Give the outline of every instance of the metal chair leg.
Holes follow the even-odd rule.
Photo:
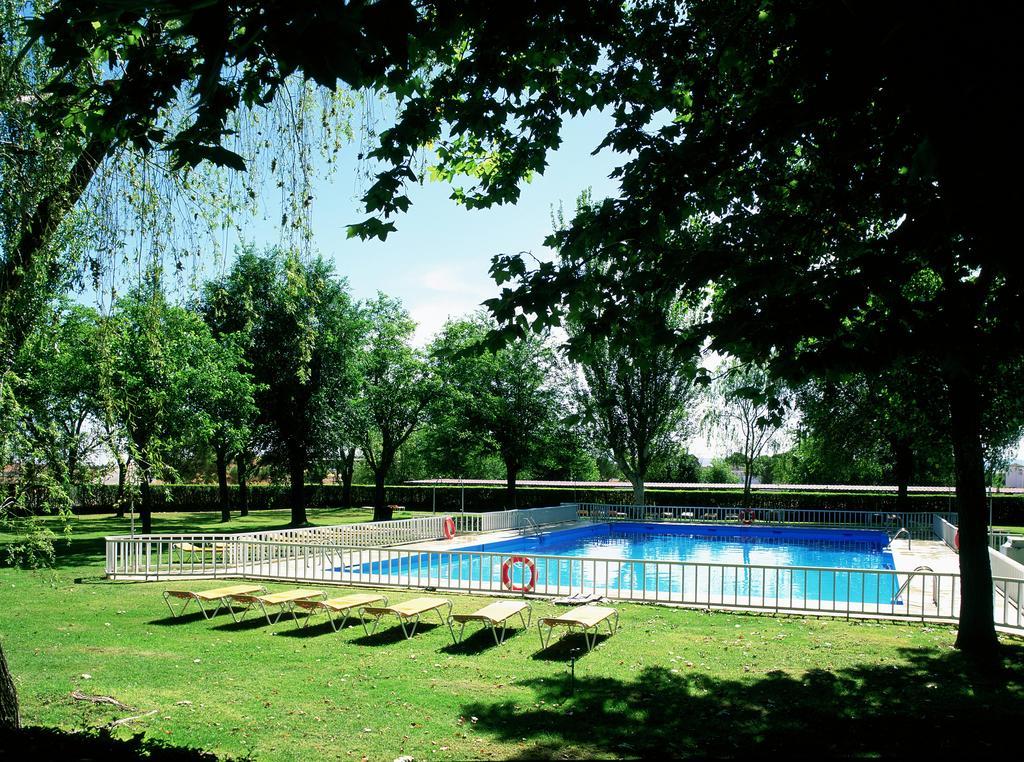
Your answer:
[[[186,598],[185,602],[176,614],[170,603],[171,596],[165,591],[163,594],[163,598],[172,615],[172,617],[177,618],[184,615],[184,613],[189,604],[193,599],[192,597]]]

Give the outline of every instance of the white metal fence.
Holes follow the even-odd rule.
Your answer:
[[[948,519],[953,517],[944,517],[938,513],[933,516],[933,534],[951,548],[956,549],[956,543],[957,527]]]
[[[826,568],[579,557],[508,553],[380,547],[442,536],[445,516],[385,523],[228,535],[157,535],[107,538],[106,572],[110,578],[146,580],[196,577],[211,578],[232,577],[311,583],[434,588],[469,592],[549,595],[594,594],[615,600],[658,602],[716,608],[747,608],[771,611],[955,622],[959,611],[959,574],[951,573]],[[1024,570],[993,550],[994,606],[997,624],[1024,633]],[[467,531],[487,531],[571,520],[577,513],[577,505],[565,505],[550,509],[467,515],[452,516]],[[790,511],[785,523],[892,529],[875,523],[874,513]],[[956,528],[939,515],[928,515],[929,532],[951,544]],[[603,510],[623,507],[580,505],[580,515],[590,519],[601,518]],[[607,519],[652,520],[651,510],[666,510],[660,506],[625,516],[607,515]],[[921,522],[918,514],[897,514],[900,526],[915,527]],[[711,518],[684,517],[681,509],[676,520],[707,521]]]
[[[772,611],[954,622],[959,612],[959,574],[951,573],[837,569],[826,568],[530,555],[528,563],[509,553],[373,548],[271,541],[237,537],[219,550],[203,542],[191,564],[181,564],[175,538],[120,538],[108,548],[108,562],[114,565],[113,577],[160,578],[179,576],[234,577],[309,583],[412,587],[495,594],[532,594],[545,595],[595,594],[614,600],[666,603],[715,608],[745,608]],[[995,610],[997,624],[1023,632],[1024,578],[995,575],[997,595]]]
[[[389,521],[232,534],[149,535],[106,537],[106,572],[108,576],[151,578],[165,576],[224,576],[225,569],[237,567],[242,542],[266,542],[271,549],[266,560],[272,563],[280,554],[279,548],[288,545],[323,545],[357,547],[374,547],[437,539],[444,536],[446,515]]]
[[[466,513],[454,514],[457,529],[462,532],[483,532],[520,529],[536,526],[567,522],[577,520],[577,506],[573,504],[564,504],[560,506],[479,513]]]
[[[748,512],[736,507],[715,507],[632,505],[618,505],[582,503],[578,505],[578,517],[595,521],[633,521],[734,524],[749,522],[753,524],[772,524],[859,529],[877,529],[892,534],[901,529],[907,529],[913,539],[930,539],[933,535],[933,516],[952,516],[927,512],[891,512],[817,509],[754,509]]]
[[[369,547],[402,544],[439,538],[444,536],[444,522],[450,516],[444,515],[378,522],[372,522],[248,533],[244,536],[260,540]]]

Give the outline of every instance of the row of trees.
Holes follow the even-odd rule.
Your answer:
[[[634,485],[634,501],[642,504],[647,481],[731,481],[740,472],[746,500],[755,474],[764,481],[897,482],[904,501],[909,482],[945,482],[952,472],[952,453],[941,409],[926,403],[930,390],[919,373],[857,374],[788,389],[761,366],[726,361],[711,372],[701,367],[702,353],[674,354],[645,332],[659,320],[665,332],[684,331],[691,314],[679,299],[660,306],[638,297],[631,309],[645,309],[639,333],[624,321],[610,337],[569,326],[568,342],[585,360],[567,364],[551,342],[531,333],[493,350],[486,345],[497,326],[484,315],[449,322],[424,352],[411,346],[415,326],[398,301],[383,295],[359,305],[325,262],[274,249],[261,253],[247,248],[224,277],[208,282],[188,307],[171,304],[154,279],[117,300],[108,318],[85,306],[61,301],[30,335],[16,363],[22,429],[32,455],[17,460],[30,483],[45,469],[54,483],[88,481],[87,466],[108,458],[116,462],[120,497],[131,496],[128,474],[136,474],[143,531],[150,531],[153,483],[158,479],[194,480],[211,466],[220,487],[222,518],[228,520],[232,504],[228,488],[231,463],[239,486],[238,508],[247,513],[247,483],[254,467],[285,475],[291,485],[292,523],[305,523],[304,483],[331,469],[349,496],[358,463],[376,484],[375,517],[390,517],[383,490],[387,479],[442,475],[504,476],[513,507],[517,480],[525,473],[534,478],[626,478]],[[724,462],[705,469],[685,449],[684,440],[699,430],[736,449]],[[1020,434],[1020,418],[1005,412],[992,420],[985,441],[991,461]],[[779,429],[798,412],[797,443],[789,452],[771,454]]]
[[[229,518],[228,471],[233,462],[244,513],[248,477],[255,464],[288,475],[293,524],[305,523],[304,484],[310,472],[329,466],[350,490],[358,456],[376,483],[375,518],[389,518],[383,487],[403,449],[432,474],[475,474],[497,463],[507,481],[510,506],[515,504],[515,486],[522,473],[549,478],[598,477],[595,454],[610,459],[612,472],[626,474],[642,502],[644,481],[680,466],[682,441],[691,431],[699,389],[692,376],[693,357],[684,364],[647,346],[642,359],[631,349],[606,345],[602,355],[586,365],[566,365],[552,343],[532,334],[494,349],[486,345],[497,325],[482,314],[449,322],[425,351],[412,346],[415,325],[399,302],[383,294],[362,304],[352,301],[346,285],[323,260],[276,249],[260,252],[248,248],[224,276],[204,284],[198,297],[185,306],[171,303],[155,276],[116,300],[110,315],[67,301],[58,302],[21,348],[15,367],[21,427],[32,447],[16,461],[27,484],[46,471],[58,481],[81,483],[90,467],[109,458],[116,463],[122,496],[137,481],[143,530],[151,530],[152,490],[157,479],[193,479],[205,458],[212,460],[220,488],[223,519]],[[679,320],[683,310],[676,305],[671,319]]]

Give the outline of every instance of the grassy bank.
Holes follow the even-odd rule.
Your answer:
[[[1024,694],[1024,647],[1009,643],[1004,680],[992,682],[973,677],[952,647],[955,631],[945,627],[715,613],[621,604],[621,630],[575,664],[575,681],[570,678],[570,656],[581,641],[570,638],[541,653],[535,628],[496,647],[485,632],[454,648],[446,628],[428,625],[409,642],[393,627],[367,638],[357,623],[336,634],[325,624],[299,631],[283,620],[273,627],[256,618],[235,625],[226,614],[208,622],[197,615],[172,620],[159,595],[165,584],[108,583],[102,579],[103,535],[124,532],[124,522],[107,517],[76,518],[71,543],[61,546],[57,569],[38,572],[0,569],[3,611],[0,637],[18,685],[24,722],[72,730],[158,710],[112,731],[123,738],[139,732],[172,745],[202,748],[224,756],[264,759],[329,758],[387,760],[406,754],[421,759],[780,755],[785,756],[950,756],[1001,751],[1006,739],[986,730],[1015,724]],[[207,514],[160,516],[159,531],[221,531],[226,527]],[[288,514],[266,511],[227,524],[232,531],[283,526]],[[364,520],[365,512],[332,511],[313,514],[314,523]],[[113,697],[137,711],[72,699],[74,691]],[[455,595],[455,611],[470,611],[486,599]],[[391,590],[393,603],[418,594],[411,591]],[[555,612],[552,604],[536,602],[535,615]]]

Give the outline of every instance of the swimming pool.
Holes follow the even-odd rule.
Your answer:
[[[390,577],[398,576],[448,586],[526,588],[540,592],[594,592],[623,597],[646,597],[648,592],[667,600],[733,602],[739,605],[780,605],[807,600],[897,605],[893,558],[887,548],[889,539],[885,532],[869,530],[782,528],[760,525],[670,525],[655,523],[614,522],[548,532],[448,551],[416,552],[364,563],[345,571]]]

